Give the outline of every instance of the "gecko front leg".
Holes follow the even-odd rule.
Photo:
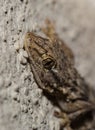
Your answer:
[[[70,123],[71,123],[70,119],[69,119],[67,114],[63,112],[54,111],[54,116],[61,119],[60,124],[60,130],[66,130],[64,129],[68,130],[72,130],[71,126],[70,128]]]

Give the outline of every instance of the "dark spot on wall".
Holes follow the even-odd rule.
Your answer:
[[[5,22],[8,24],[9,24],[9,21]]]
[[[11,7],[10,10],[13,11],[13,7]]]
[[[19,31],[20,32],[22,32],[21,28]]]
[[[25,18],[21,21],[25,22]]]
[[[21,0],[19,1],[23,2],[23,0]]]
[[[3,13],[7,14],[9,12],[6,11]]]
[[[7,41],[5,38],[4,40],[5,44]]]

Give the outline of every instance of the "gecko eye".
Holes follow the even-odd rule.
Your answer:
[[[55,68],[55,61],[53,59],[49,58],[45,59],[42,61],[42,63],[44,67],[44,68],[49,70],[53,68],[54,66]]]

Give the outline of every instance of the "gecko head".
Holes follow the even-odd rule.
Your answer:
[[[26,50],[29,56],[29,58],[30,60],[35,62],[36,67],[40,68],[41,69],[51,70],[51,69],[56,67],[56,60],[55,60],[52,48],[52,44],[50,43],[49,39],[46,39],[36,35],[34,33],[28,32],[26,35],[24,43],[25,50]]]

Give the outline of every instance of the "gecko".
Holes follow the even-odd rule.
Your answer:
[[[46,36],[47,37],[42,37],[38,35],[33,32],[27,32],[24,39],[24,48],[25,50],[28,54],[28,60],[37,85],[42,89],[44,94],[50,99],[52,103],[56,104],[59,108],[61,112],[55,111],[54,114],[57,118],[61,118],[60,129],[61,130],[65,129],[68,130],[90,130],[95,129],[94,122],[94,118],[95,102],[94,98],[91,98],[91,89],[90,87],[80,75],[75,67],[74,56],[72,50],[67,46],[63,40],[61,40],[55,30],[54,25],[50,20],[46,20],[46,26],[41,29]]]

